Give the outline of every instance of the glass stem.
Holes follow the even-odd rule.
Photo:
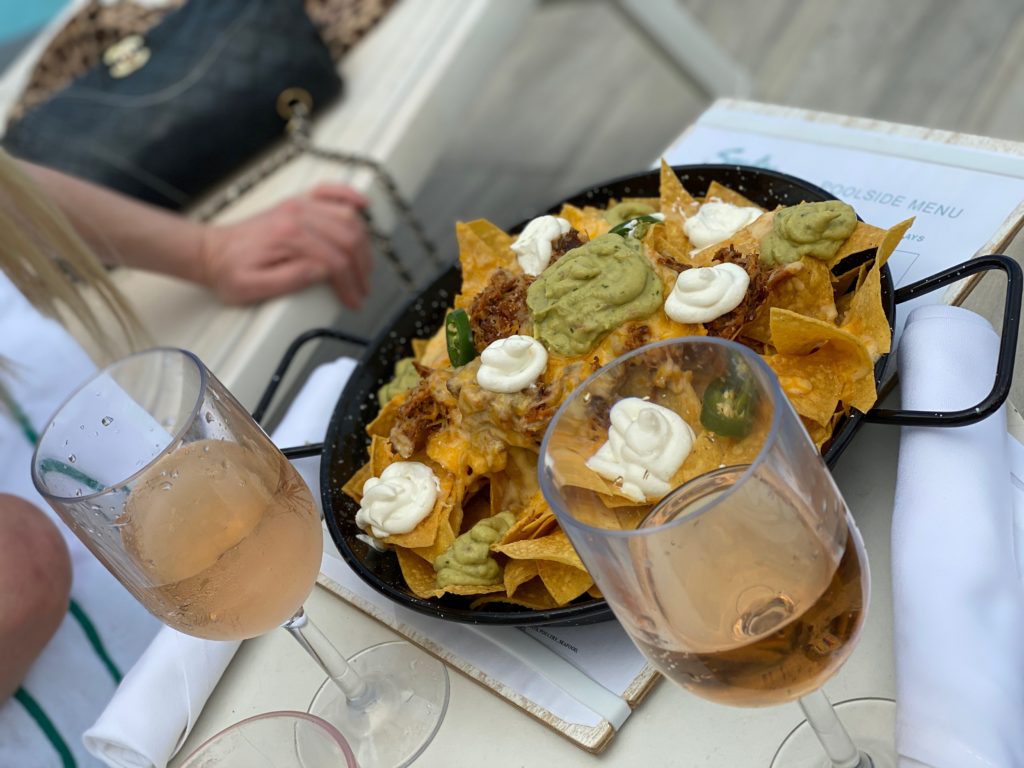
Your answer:
[[[833,768],[872,768],[873,764],[868,756],[861,753],[857,748],[836,714],[832,705],[823,690],[819,689],[799,699],[799,704],[805,715],[808,723],[815,733],[828,757]]]
[[[282,626],[286,629],[306,651],[334,684],[341,690],[350,706],[359,709],[365,709],[375,698],[372,688],[353,669],[323,633],[309,618],[301,606],[297,613]]]

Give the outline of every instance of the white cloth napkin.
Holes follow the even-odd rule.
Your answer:
[[[892,565],[897,692],[897,747],[903,767],[922,764],[936,768],[1010,768],[1024,765],[1024,590],[1016,567],[1013,508],[1004,410],[981,422],[960,428],[906,427],[902,428],[892,533]],[[956,410],[976,404],[991,390],[999,339],[985,319],[962,308],[929,305],[914,310],[908,319],[898,352],[903,407],[924,410]]]
[[[207,699],[239,646],[240,642],[214,641],[192,637],[165,626],[122,681],[110,702],[96,722],[82,737],[89,752],[113,768],[163,768],[181,746],[194,725]]]
[[[82,737],[89,752],[113,768],[164,768],[185,741],[207,700],[241,643],[205,640],[189,636],[165,626],[125,677],[98,720]],[[288,447],[322,441],[337,400],[357,362],[349,358],[340,358],[315,369],[294,400],[272,437],[279,447]],[[318,457],[303,460],[299,470],[319,502]]]
[[[280,448],[295,447],[323,441],[329,421],[343,389],[358,362],[352,358],[342,357],[332,362],[319,365],[310,375],[272,435],[274,441]],[[321,499],[319,489],[319,456],[294,459],[293,464],[313,491],[313,496],[322,515]]]

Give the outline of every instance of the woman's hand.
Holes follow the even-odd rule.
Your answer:
[[[249,303],[296,291],[320,282],[327,282],[342,302],[351,309],[358,309],[369,292],[369,277],[373,267],[372,252],[365,223],[359,211],[367,206],[367,199],[351,188],[338,184],[322,184],[305,193],[286,200],[267,210],[234,224],[207,226],[204,231],[201,253],[200,281],[212,289],[222,301],[232,304]]]

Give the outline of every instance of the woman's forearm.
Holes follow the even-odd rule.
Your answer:
[[[356,309],[369,292],[369,275],[373,265],[372,250],[360,210],[368,204],[362,195],[343,184],[325,183],[282,201],[276,205],[233,224],[206,225],[50,169],[22,162],[21,167],[68,218],[75,229],[108,265],[123,265],[182,278],[205,286],[227,304],[246,304],[301,290],[319,282],[327,283],[344,304]]]
[[[167,274],[200,283],[208,282],[202,257],[204,226],[200,223],[93,184],[38,165],[19,161],[20,166],[61,210],[79,234],[94,250],[103,262],[109,265],[121,265]]]

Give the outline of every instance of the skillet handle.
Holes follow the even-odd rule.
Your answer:
[[[1013,372],[1019,327],[1024,274],[1016,261],[1004,255],[988,255],[973,259],[897,290],[894,298],[897,304],[917,297],[976,273],[998,268],[1006,274],[1007,280],[1002,327],[1002,332],[993,388],[985,398],[975,406],[961,410],[948,412],[873,409],[863,416],[866,422],[915,426],[962,426],[982,420],[997,410],[1008,396]]]
[[[320,338],[331,338],[364,347],[370,343],[366,339],[329,328],[317,328],[304,332],[294,339],[285,352],[252,414],[253,419],[258,423],[262,420],[288,369],[300,349],[309,341]],[[282,453],[290,460],[310,456],[319,455],[322,451],[323,443],[312,444],[282,449]]]

